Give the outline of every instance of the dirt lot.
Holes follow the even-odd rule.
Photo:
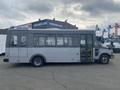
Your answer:
[[[100,65],[96,64],[90,65],[72,64],[47,64],[46,66],[39,68],[35,68],[31,66],[28,64],[17,64],[15,65],[7,63],[2,63],[4,62],[0,61],[0,90],[120,90],[120,56],[118,55],[116,55],[115,59],[110,62],[110,64],[106,65]]]

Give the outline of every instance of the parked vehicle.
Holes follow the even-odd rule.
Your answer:
[[[74,30],[68,29],[62,30],[64,29],[59,30],[55,30],[49,29],[51,30],[8,30],[7,34],[6,49],[6,57],[4,60],[4,62],[15,63],[31,63],[33,66],[38,67],[43,65],[46,63],[93,63],[98,62],[102,64],[108,64],[113,55],[113,53],[112,49],[104,48],[99,44],[95,42],[96,40],[95,36],[95,32],[91,30]]]
[[[113,52],[116,53],[120,53],[120,42],[119,41],[115,39],[110,39],[112,40],[107,40],[103,43],[103,47],[109,48],[111,46],[113,48]]]

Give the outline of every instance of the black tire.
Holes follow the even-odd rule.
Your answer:
[[[38,56],[36,58],[35,56],[32,60],[32,62],[31,62],[34,67],[39,67],[43,66],[44,62],[44,59],[42,57]]]
[[[109,55],[105,54],[104,54],[102,55],[101,55],[100,59],[100,63],[103,64],[108,64],[109,62],[109,58],[110,60]]]

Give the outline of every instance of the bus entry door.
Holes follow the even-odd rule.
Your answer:
[[[91,35],[81,35],[80,38],[80,59],[81,63],[89,63],[93,62],[93,36]]]

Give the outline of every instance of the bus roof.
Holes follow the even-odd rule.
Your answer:
[[[57,30],[49,29],[44,30],[46,29],[40,29],[34,30],[36,29],[32,30],[34,29],[30,30],[8,30],[8,35],[10,31],[11,32],[18,32],[19,34],[19,31],[31,33],[35,33],[35,34],[39,33],[52,34],[58,33],[61,34],[65,34],[63,33],[68,34],[73,34],[71,33],[78,34],[95,34],[94,30],[85,30],[71,29],[61,29]]]
[[[56,29],[52,28],[54,29],[27,29],[25,30],[21,29],[23,30],[17,29],[18,30],[13,29],[9,29],[9,31],[83,31],[87,32],[85,31],[89,32],[93,32],[95,30],[85,29]]]

